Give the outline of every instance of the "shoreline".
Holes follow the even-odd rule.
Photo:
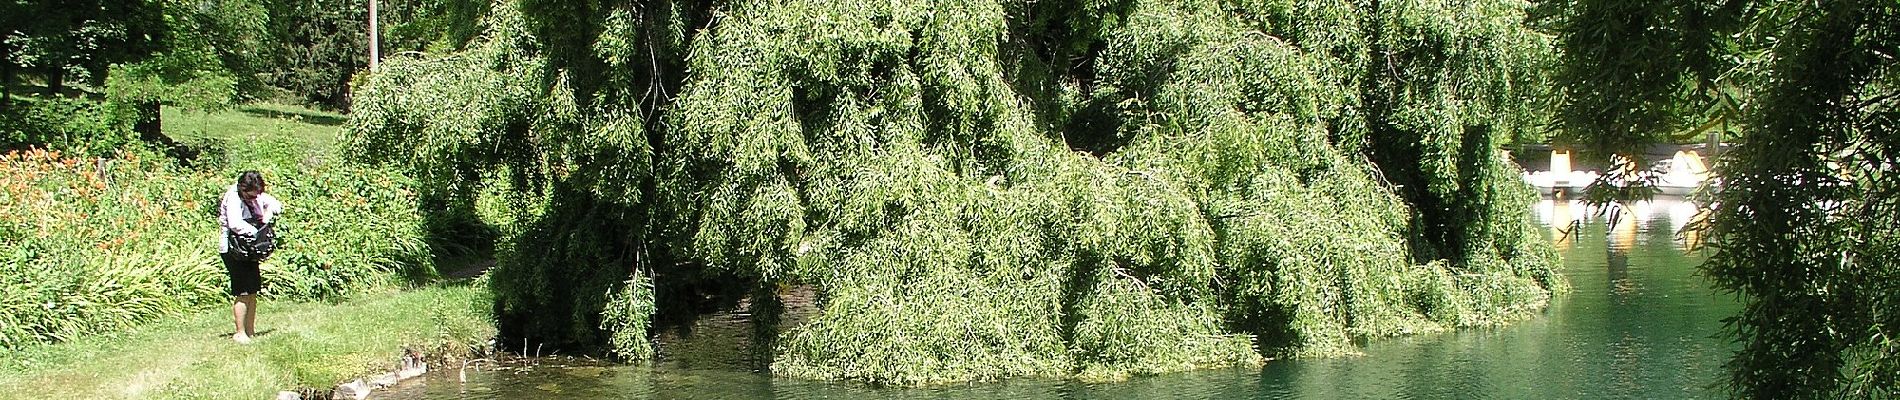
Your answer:
[[[242,347],[229,341],[229,309],[205,309],[174,316],[132,330],[23,349],[0,363],[0,399],[61,398],[239,398],[246,399],[275,398],[280,392],[335,385],[396,370],[405,348],[421,352],[428,361],[470,356],[492,343],[494,328],[486,285],[462,283],[370,294],[335,304],[320,302],[284,303],[261,302],[258,340]]]

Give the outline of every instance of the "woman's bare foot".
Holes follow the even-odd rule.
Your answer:
[[[239,344],[250,344],[252,341],[249,335],[240,333],[233,336],[234,340]]]

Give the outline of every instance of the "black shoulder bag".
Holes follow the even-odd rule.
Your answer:
[[[272,225],[263,223],[260,219],[254,218],[245,220],[258,228],[256,234],[252,235],[240,234],[234,231],[226,230],[230,243],[230,249],[237,254],[253,260],[263,260],[269,257],[275,250],[275,236]]]

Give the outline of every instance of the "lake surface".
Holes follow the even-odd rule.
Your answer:
[[[1722,319],[1739,311],[1739,304],[1729,296],[1716,294],[1696,269],[1706,255],[1687,250],[1676,232],[1694,217],[1695,206],[1679,200],[1661,199],[1620,208],[1620,223],[1611,226],[1576,202],[1544,200],[1534,210],[1564,256],[1563,272],[1573,288],[1538,317],[1503,327],[1375,340],[1365,346],[1363,356],[1333,359],[1272,361],[1260,368],[1213,370],[1139,378],[1123,383],[1092,384],[1050,379],[1031,379],[924,389],[892,389],[778,378],[737,367],[738,351],[706,348],[686,350],[695,354],[666,355],[654,366],[541,366],[530,369],[467,371],[466,382],[452,370],[374,394],[376,398],[419,399],[885,399],[889,398],[972,399],[1025,398],[1094,399],[1381,399],[1626,399],[1719,398],[1721,394],[1710,387],[1723,375],[1721,364],[1737,346],[1719,337]],[[694,335],[742,337],[745,329],[713,327],[696,331]],[[1566,236],[1564,226],[1578,227]]]

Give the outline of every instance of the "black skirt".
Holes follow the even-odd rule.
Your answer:
[[[242,256],[233,251],[220,254],[230,280],[230,294],[234,296],[251,295],[257,295],[261,287],[261,274],[259,270],[259,261],[254,259]]]

